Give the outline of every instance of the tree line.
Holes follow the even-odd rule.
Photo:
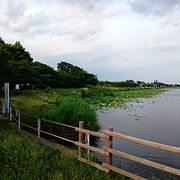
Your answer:
[[[128,80],[124,81],[119,81],[121,82],[117,81],[118,82],[114,81],[116,82],[108,81],[99,81],[98,84],[99,86],[108,87],[135,87],[133,88],[138,87],[150,87],[148,88],[155,87],[159,88],[168,87],[180,87],[180,85],[178,84],[168,84],[161,82],[160,82],[156,80],[153,82],[147,82],[147,83],[142,81],[138,81],[136,82],[132,80]]]
[[[96,85],[98,82],[97,76],[89,73],[83,69],[79,67],[63,61],[57,64],[57,70],[55,70],[51,67],[45,64],[38,62],[34,62],[29,52],[27,52],[23,46],[18,41],[14,44],[8,44],[4,42],[2,38],[0,38],[0,86],[2,87],[5,82],[9,82],[12,88],[17,84],[21,84],[20,85],[22,89],[33,88],[44,88],[48,87],[55,88],[73,88],[71,87],[77,88],[84,87],[88,85]]]

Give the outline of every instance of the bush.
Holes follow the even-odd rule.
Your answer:
[[[67,124],[75,126],[77,126],[79,125],[79,121],[84,121],[85,124],[85,128],[96,131],[100,129],[100,127],[98,123],[97,116],[94,110],[88,104],[77,97],[65,97],[60,100],[60,104],[58,106],[54,106],[52,107],[47,111],[43,111],[38,115],[44,118]]]
[[[0,97],[4,97],[4,90],[2,89],[0,89]]]
[[[10,97],[13,96],[21,95],[22,93],[22,91],[20,90],[15,89],[11,90],[10,88],[9,93]],[[0,89],[0,97],[4,98],[5,94],[4,96],[4,89]]]

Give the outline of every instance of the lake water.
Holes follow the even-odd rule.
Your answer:
[[[113,127],[113,131],[116,132],[135,137],[160,143],[175,146],[180,147],[180,89],[171,89],[161,94],[151,98],[140,99],[140,103],[134,102],[127,103],[127,109],[113,109],[105,110],[99,109],[97,112],[98,118],[101,125],[101,131],[109,127]],[[156,149],[114,138],[113,141],[113,148],[133,155],[166,165],[176,168],[180,169],[180,154],[177,154]],[[160,179],[174,179],[174,176],[152,168],[113,155],[113,165],[115,165],[131,172],[135,172],[147,178],[147,177],[151,179],[154,176]],[[98,141],[98,147],[106,146],[106,140],[100,138]],[[101,161],[105,161],[105,156],[97,155],[98,159]],[[180,178],[176,177],[176,179],[180,179]]]

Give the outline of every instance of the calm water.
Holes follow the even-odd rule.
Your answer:
[[[97,112],[100,123],[102,127],[100,131],[109,127],[113,127],[114,132],[118,132],[127,135],[143,139],[161,143],[175,146],[180,147],[180,89],[171,89],[153,98],[141,99],[139,103],[135,102],[128,103],[126,109],[121,109],[99,110]],[[180,155],[144,146],[114,138],[113,141],[113,148],[143,158],[150,160],[166,165],[180,169]],[[163,172],[128,160],[115,156],[113,156],[113,165],[120,167],[129,171],[139,173],[145,177],[152,177],[153,175],[161,179],[173,179],[175,178],[171,175]],[[102,148],[101,147],[106,145],[106,140],[100,138],[98,142],[98,147]],[[98,160],[105,161],[104,157],[98,154]]]

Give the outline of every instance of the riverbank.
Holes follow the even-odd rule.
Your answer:
[[[164,90],[160,89],[134,88],[114,88],[110,87],[108,88],[97,87],[89,89],[88,88],[74,89],[57,89],[35,90],[28,90],[16,92],[11,98],[11,102],[15,105],[16,108],[23,112],[29,113],[43,118],[48,119],[67,124],[75,126],[78,126],[79,121],[85,121],[85,128],[96,131],[100,129],[100,127],[97,116],[95,110],[99,108],[109,108],[126,107],[126,103],[130,101],[134,101],[138,102],[140,98],[146,98],[154,96],[154,95],[162,93]]]
[[[52,150],[47,149],[38,143],[37,145],[33,140],[29,140],[29,137],[25,138],[25,136],[21,137],[17,132],[13,132],[13,130],[9,130],[6,132],[3,130],[1,134],[1,142],[2,146],[1,151],[2,157],[1,155],[2,160],[1,167],[7,166],[6,169],[11,168],[11,174],[14,174],[14,178],[17,179],[17,178],[21,179],[21,174],[25,173],[24,176],[27,174],[35,173],[35,177],[32,179],[38,179],[39,175],[43,175],[37,170],[43,168],[42,169],[43,174],[47,174],[44,179],[48,178],[53,179],[69,179],[69,177],[72,179],[107,179],[103,172],[97,170],[88,166],[89,169],[86,170],[86,164],[83,170],[84,164],[79,163],[75,158],[71,157],[67,157],[63,153]],[[76,119],[78,122],[79,117],[83,117],[84,114],[86,114],[88,108],[94,111],[96,104],[89,106],[91,105],[87,103],[87,99],[91,100],[101,94],[101,97],[112,97],[120,96],[120,99],[127,102],[138,97],[149,97],[153,95],[161,92],[161,90],[153,89],[113,89],[109,88],[109,89],[104,88],[102,89],[88,89],[88,91],[83,89],[64,89],[46,90],[24,91],[19,94],[15,96],[11,97],[11,102],[13,102],[16,107],[22,111],[37,115],[48,110],[46,113],[47,115],[51,109],[56,108],[62,105],[66,101],[64,105],[64,110],[71,110],[69,111],[65,111],[68,115],[74,106],[73,102],[77,101],[76,108],[81,107],[77,114]],[[10,175],[5,169],[2,173],[5,179]],[[28,156],[33,161],[30,161],[34,168],[30,167],[29,161],[27,159]],[[115,175],[114,179],[122,179],[125,177]],[[8,165],[9,160],[8,157],[12,157],[12,164]],[[45,162],[43,166],[36,161],[37,158],[41,162]],[[59,118],[57,113],[52,112],[53,116]],[[70,167],[66,171],[61,169],[66,166]],[[48,160],[45,156],[53,157],[52,159]],[[7,157],[7,161],[3,161],[3,157]],[[67,177],[68,171],[71,171],[70,176]],[[93,115],[89,114],[87,120]],[[13,171],[18,167],[17,173]],[[92,171],[96,174],[89,175]],[[85,107],[85,111],[81,110],[83,109],[80,109]],[[56,157],[61,156],[60,160]],[[42,152],[47,151],[45,155]],[[28,123],[32,120],[28,119]],[[14,147],[16,143],[18,147]],[[22,163],[19,167],[18,163]],[[73,172],[78,170],[81,172]],[[56,162],[52,161],[54,158]],[[63,167],[61,165],[63,160]],[[56,169],[58,165],[60,168]],[[113,96],[111,94],[113,90]],[[79,102],[83,104],[79,105]],[[53,169],[55,169],[55,174],[53,170]],[[34,171],[35,168],[38,169]],[[15,153],[12,152],[15,150]],[[81,111],[81,115],[79,112]],[[54,119],[48,118],[52,120]]]

